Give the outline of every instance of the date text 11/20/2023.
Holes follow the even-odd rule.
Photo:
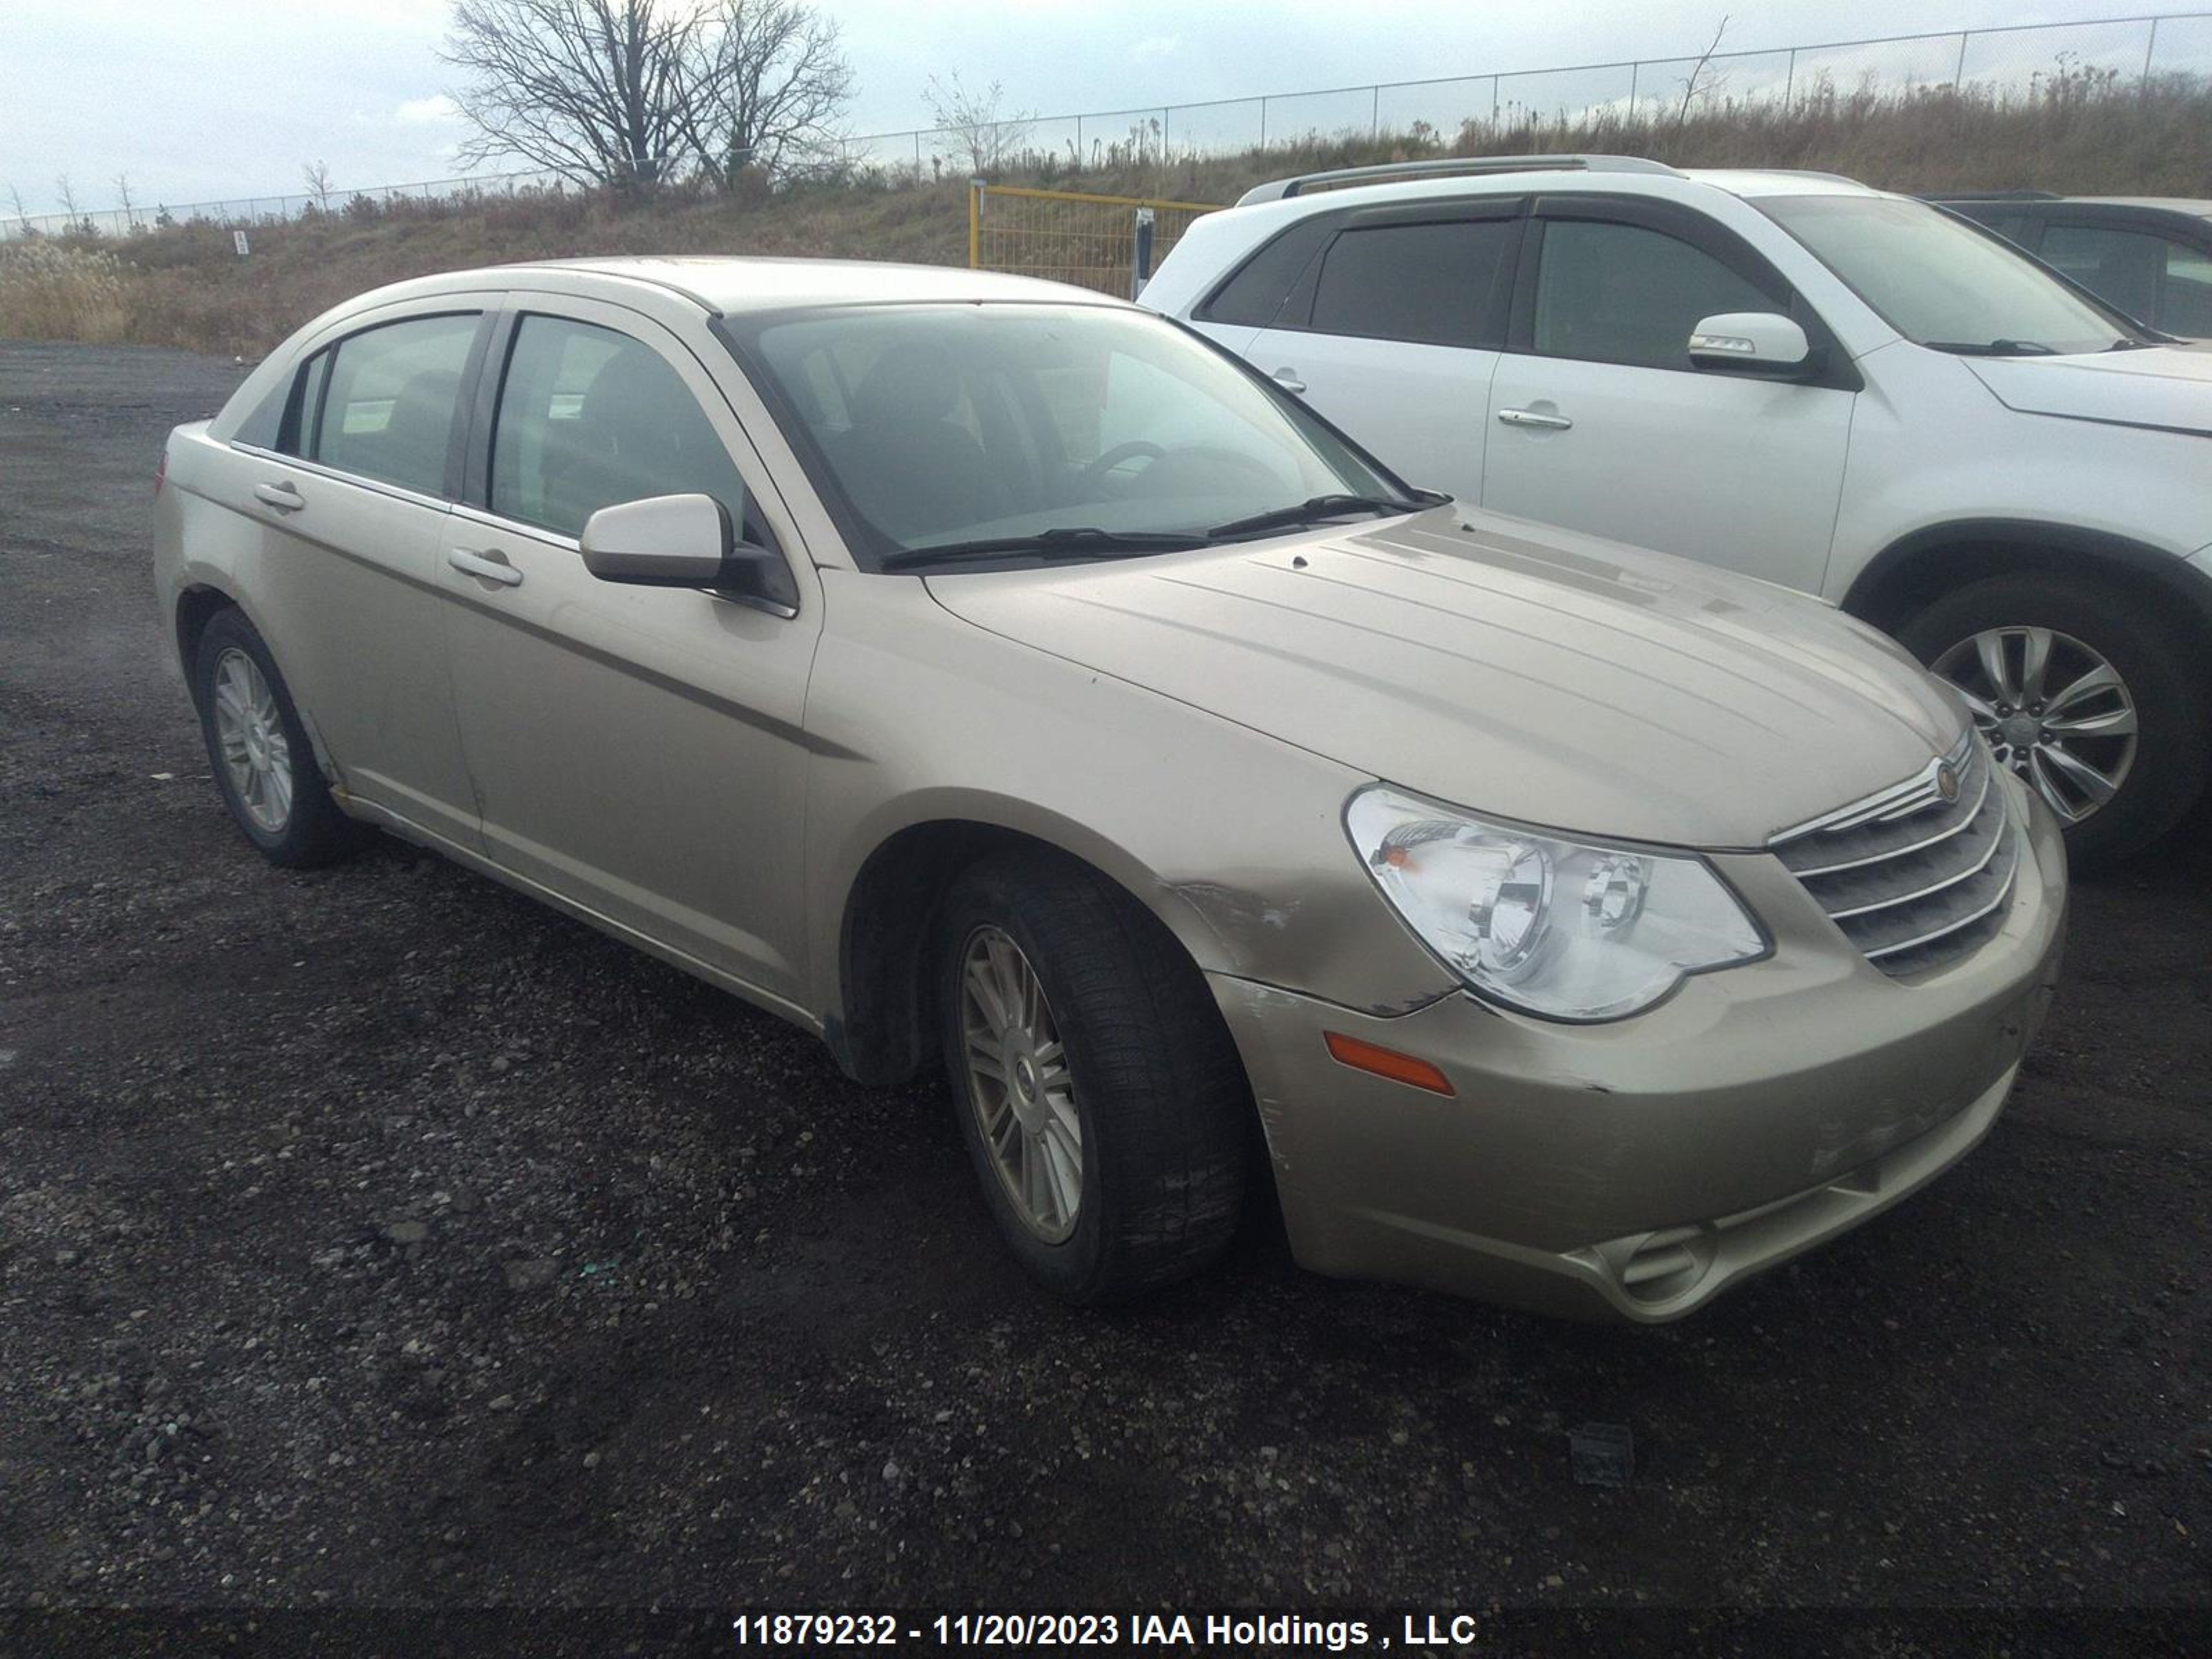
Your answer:
[[[1480,1638],[1477,1620],[1466,1613],[1403,1614],[1394,1620],[1253,1613],[981,1613],[902,1614],[888,1613],[754,1612],[732,1620],[737,1646],[767,1650],[892,1647],[908,1642],[939,1650],[1068,1648],[1311,1651],[1337,1653],[1362,1650],[1465,1648]]]

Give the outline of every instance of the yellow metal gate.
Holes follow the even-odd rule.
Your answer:
[[[971,268],[994,270],[1066,283],[1124,297],[1133,297],[1190,224],[1216,204],[990,185],[980,179],[971,181],[969,194],[969,263]]]

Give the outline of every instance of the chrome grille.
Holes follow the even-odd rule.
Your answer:
[[[1970,732],[1955,750],[1911,780],[1774,836],[1769,846],[1856,947],[1883,970],[1897,976],[1929,970],[1968,956],[1998,932],[2014,889],[2020,842],[1986,744]],[[1947,769],[1956,781],[1955,795],[1947,799],[1942,782]]]

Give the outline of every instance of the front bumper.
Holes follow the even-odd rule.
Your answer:
[[[1745,1275],[1775,1265],[1880,1212],[1964,1156],[1991,1127],[2049,1006],[2062,947],[2067,884],[2058,827],[2019,791],[2030,847],[2002,931],[1971,957],[1916,979],[1891,979],[1856,954],[1778,860],[1761,854],[1713,860],[1768,924],[1777,948],[1759,964],[1691,978],[1660,1007],[1616,1024],[1574,1026],[1527,1018],[1455,993],[1409,1013],[1361,1012],[1224,975],[1209,977],[1245,1061],[1267,1131],[1292,1249],[1301,1264],[1329,1274],[1401,1281],[1569,1316],[1661,1322],[1688,1313]],[[1335,1063],[1324,1043],[1331,1030],[1420,1058],[1443,1069],[1456,1092],[1443,1097]]]

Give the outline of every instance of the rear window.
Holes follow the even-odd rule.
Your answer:
[[[1483,220],[1353,228],[1340,234],[1325,254],[1316,289],[1310,326],[1318,332],[1458,347],[1498,343],[1485,338],[1485,313],[1493,282],[1516,226],[1510,220]]]

